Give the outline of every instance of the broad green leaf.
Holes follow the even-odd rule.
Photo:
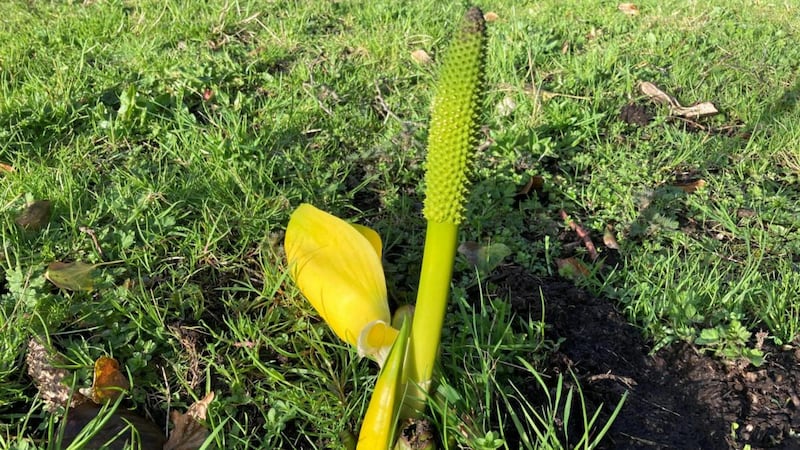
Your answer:
[[[463,243],[458,247],[458,251],[472,264],[476,266],[478,272],[482,275],[488,274],[501,264],[506,257],[510,256],[512,252],[506,244],[498,243],[485,245],[481,245],[475,242],[468,241]]]
[[[61,289],[76,291],[91,291],[94,287],[93,271],[97,266],[77,261],[69,263],[59,262],[50,263],[44,277]]]
[[[45,274],[45,278],[61,289],[76,291],[93,291],[95,279],[92,272],[98,267],[123,262],[119,260],[116,261],[105,262],[94,264],[89,264],[79,261],[67,263],[57,261],[49,264]]]

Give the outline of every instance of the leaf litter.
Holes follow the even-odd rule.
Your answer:
[[[116,264],[123,262],[121,260],[92,264],[76,261],[67,263],[58,261],[48,264],[44,277],[56,286],[61,289],[73,291],[93,291],[95,283],[94,270],[101,266]]]
[[[671,115],[684,118],[693,119],[715,115],[720,113],[712,102],[701,102],[688,107],[683,106],[678,102],[676,98],[662,90],[650,82],[644,81],[639,83],[639,90],[650,99],[654,102],[668,106]]]
[[[167,440],[162,430],[150,420],[128,410],[118,409],[112,411],[106,419],[99,419],[101,415],[108,412],[106,405],[119,401],[121,396],[130,389],[130,383],[117,360],[108,356],[102,356],[95,360],[92,387],[75,392],[64,382],[70,378],[70,372],[60,366],[62,358],[57,352],[50,350],[40,338],[31,338],[28,343],[28,351],[26,355],[27,372],[45,405],[45,410],[52,414],[66,414],[62,424],[62,445],[69,446],[74,443],[85,449],[125,449],[135,442],[143,448],[170,450],[197,450],[203,445],[209,434],[204,424],[208,408],[215,396],[213,391],[189,407],[185,413],[172,410],[170,416],[173,427]],[[106,420],[98,425],[98,420]]]
[[[171,420],[174,426],[166,443],[163,448],[165,450],[189,450],[198,449],[208,437],[209,431],[202,423],[206,418],[208,408],[215,396],[213,391],[207,394],[204,398],[191,405],[185,413],[180,413],[173,410],[170,415]]]

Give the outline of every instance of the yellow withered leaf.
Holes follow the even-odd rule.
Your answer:
[[[95,361],[93,383],[91,389],[85,395],[91,398],[94,403],[101,404],[105,402],[115,401],[122,393],[130,388],[130,384],[127,378],[120,369],[119,363],[113,358],[105,356],[101,356]]]
[[[99,267],[104,266],[121,263],[122,259],[113,261],[90,264],[78,261],[68,263],[56,261],[49,264],[45,274],[45,278],[61,289],[76,291],[93,291],[95,279],[92,272]]]
[[[97,265],[89,264],[80,261],[70,262],[71,263],[57,262],[50,263],[45,274],[45,278],[61,289],[76,291],[91,291],[94,287],[94,279],[92,274]]]

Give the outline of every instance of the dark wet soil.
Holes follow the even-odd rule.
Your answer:
[[[764,343],[766,362],[759,367],[723,362],[686,344],[674,345],[651,354],[651,348],[638,329],[629,324],[610,301],[593,297],[564,279],[540,279],[518,267],[504,267],[493,283],[505,293],[510,293],[513,309],[524,317],[541,315],[540,289],[544,296],[549,339],[563,341],[548,363],[551,374],[572,372],[576,374],[591,412],[602,406],[605,421],[625,391],[629,392],[628,398],[601,446],[606,449],[742,449],[748,443],[752,449],[800,449],[800,350],[797,346],[781,349]],[[538,387],[531,382],[531,397],[541,396],[533,391]]]

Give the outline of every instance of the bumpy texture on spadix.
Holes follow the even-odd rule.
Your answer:
[[[360,354],[372,357],[382,363],[398,331],[385,324],[391,323],[385,281],[380,258],[381,242],[377,233],[369,228],[350,224],[309,204],[302,204],[293,213],[288,224],[284,244],[291,277],[300,290],[333,331],[343,340],[354,346],[358,346]]]
[[[426,182],[426,194],[424,213],[427,220],[432,222],[460,224],[463,212],[468,183],[468,173],[476,137],[480,88],[482,81],[484,58],[485,24],[481,11],[473,6],[465,16],[461,28],[452,42],[442,66],[436,94],[432,106],[428,142]]]

